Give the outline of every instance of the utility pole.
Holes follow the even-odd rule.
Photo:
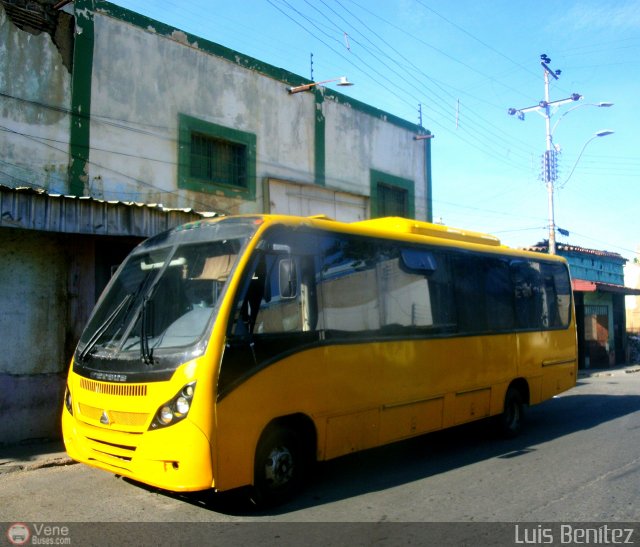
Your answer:
[[[558,80],[561,74],[560,70],[553,71],[549,66],[551,59],[543,53],[540,57],[544,78],[544,99],[536,105],[520,109],[508,108],[508,115],[516,115],[518,119],[524,120],[526,112],[534,111],[543,116],[545,120],[546,149],[543,158],[543,179],[547,189],[548,197],[549,241],[549,254],[556,254],[556,231],[554,207],[554,188],[557,177],[557,153],[552,141],[552,133],[550,121],[552,115],[561,105],[581,100],[583,95],[576,93],[564,99],[551,101],[549,89],[550,77]]]

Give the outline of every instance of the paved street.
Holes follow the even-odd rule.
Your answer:
[[[577,388],[529,410],[526,431],[516,440],[500,440],[492,436],[488,423],[467,426],[320,464],[312,484],[297,500],[267,513],[249,513],[237,504],[234,496],[197,494],[182,496],[166,494],[82,465],[48,468],[0,475],[0,521],[99,522],[418,522],[430,521],[489,522],[596,521],[640,521],[640,450],[640,374],[617,370],[580,378]]]

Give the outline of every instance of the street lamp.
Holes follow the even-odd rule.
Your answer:
[[[615,131],[606,129],[607,130],[601,130],[595,133],[591,138],[586,141],[581,150],[568,176],[559,188],[561,189],[566,185],[573,174],[588,144],[597,138],[606,136],[611,135]]]
[[[343,76],[338,78],[305,84],[293,87],[289,87],[288,90],[289,94],[292,94],[310,90],[311,88],[328,83],[335,82],[339,82],[335,85],[342,86],[350,86],[355,85],[351,82],[349,82],[346,76]]]
[[[614,106],[614,103],[610,102],[601,102],[597,103],[585,103],[579,104],[570,108],[562,114],[553,126],[550,132],[552,137],[558,125],[566,115],[575,110],[582,107],[591,106],[602,108],[608,108]]]

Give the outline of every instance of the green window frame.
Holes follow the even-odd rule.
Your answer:
[[[254,200],[256,191],[256,135],[254,134],[212,123],[179,113],[179,143],[178,188],[207,193],[221,193],[228,197],[237,197],[247,200]]]
[[[406,218],[415,218],[415,185],[413,181],[371,169],[370,174],[370,210],[371,218],[375,218],[387,216],[402,216]],[[390,199],[395,201],[395,203],[389,202]],[[400,209],[397,207],[401,203]]]

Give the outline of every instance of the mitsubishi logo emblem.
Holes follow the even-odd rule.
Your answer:
[[[110,424],[110,420],[106,410],[103,410],[99,420],[101,424],[108,425]]]

